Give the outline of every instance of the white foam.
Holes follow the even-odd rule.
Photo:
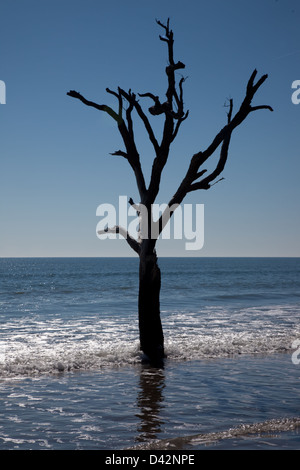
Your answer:
[[[0,348],[0,376],[13,376],[63,373],[69,371],[99,369],[106,366],[132,364],[140,361],[137,318],[133,317],[127,318],[108,317],[101,319],[94,317],[70,320],[64,323],[59,317],[43,321],[30,317],[6,323],[2,333],[6,340]],[[299,312],[295,315],[292,307],[270,307],[241,309],[234,312],[223,308],[207,307],[200,312],[162,312],[162,320],[164,329],[166,354],[170,360],[196,360],[206,358],[214,358],[244,354],[269,354],[290,351],[294,341],[300,337]]]

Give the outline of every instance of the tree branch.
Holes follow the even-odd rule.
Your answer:
[[[128,159],[128,156],[126,152],[119,150],[117,151],[116,151],[112,153],[110,153],[110,155],[115,156],[122,156],[127,159]]]
[[[140,243],[129,235],[129,233],[123,227],[117,226],[115,226],[111,228],[106,228],[103,230],[96,232],[100,235],[107,233],[113,233],[120,234],[127,242],[132,249],[138,254],[140,253]]]
[[[133,126],[132,118],[131,116],[133,109],[134,108],[133,103],[129,103],[129,105],[126,111],[126,117],[128,125],[128,129],[129,133],[130,134],[132,139],[134,139]],[[129,90],[129,94],[131,94],[131,90]]]
[[[257,110],[266,109],[273,111],[273,108],[270,106],[264,105],[252,107],[251,104],[253,98],[258,89],[264,82],[267,79],[268,75],[263,75],[254,86],[254,79],[258,71],[254,70],[248,82],[246,90],[246,95],[238,111],[235,116],[231,119],[232,110],[232,106],[228,118],[228,123],[216,136],[212,142],[207,148],[206,150],[195,155],[196,158],[198,155],[198,168],[211,156],[224,139],[230,135],[236,127],[240,125],[247,117],[250,113]]]
[[[220,156],[218,163],[215,169],[211,174],[207,176],[202,180],[196,183],[191,184],[188,190],[188,192],[194,191],[199,189],[203,189],[207,190],[213,185],[209,184],[218,177],[224,169],[227,160],[230,141],[232,130],[224,139],[221,147]],[[229,111],[227,114],[228,124],[230,124],[233,110],[233,101],[231,98],[229,101]],[[206,170],[196,174],[197,180]]]
[[[252,112],[258,110],[266,109],[271,111],[272,113],[273,109],[271,106],[265,105],[261,105],[259,106],[251,107],[250,112]]]
[[[98,110],[107,112],[118,124],[118,128],[126,148],[126,152],[119,150],[111,155],[120,155],[126,158],[133,169],[136,179],[138,188],[141,198],[145,198],[146,186],[140,162],[140,158],[134,140],[132,128],[132,123],[129,118],[128,129],[122,117],[123,102],[122,95],[123,90],[118,87],[118,93],[107,88],[106,91],[116,97],[119,103],[119,110],[117,114],[113,109],[106,105],[100,105],[86,99],[79,93],[73,90],[69,91],[67,95],[72,97],[78,99],[86,105],[93,107]],[[127,121],[131,111],[127,111]]]
[[[205,151],[196,153],[192,158],[187,172],[175,194],[171,199],[166,210],[166,214],[172,215],[170,208],[177,204],[180,204],[188,192],[194,191],[200,189],[209,189],[213,180],[220,175],[224,168],[227,160],[231,135],[235,128],[243,122],[251,112],[258,110],[265,109],[273,111],[272,107],[267,105],[251,106],[252,99],[259,88],[269,76],[263,75],[254,85],[254,80],[257,74],[255,69],[247,84],[245,97],[238,111],[232,119],[233,105],[233,100],[230,100],[229,109],[227,116],[227,125],[219,132]],[[201,181],[194,183],[194,181],[204,174],[205,170],[199,172],[199,168],[213,153],[222,144],[218,163],[214,171]],[[161,226],[164,215],[163,213],[161,217],[157,223]]]
[[[188,112],[184,114],[183,89],[184,78],[182,77],[179,83],[179,96],[176,89],[175,71],[186,67],[181,61],[174,63],[174,53],[173,48],[174,40],[173,31],[169,28],[169,18],[166,25],[156,19],[157,24],[165,30],[165,37],[160,36],[160,40],[168,43],[168,56],[169,64],[166,68],[166,73],[168,81],[168,87],[166,93],[167,101],[164,103],[160,103],[159,98],[151,93],[146,93],[139,96],[145,96],[150,97],[154,102],[154,106],[148,109],[154,115],[165,114],[165,119],[162,140],[153,163],[150,182],[148,190],[148,198],[152,204],[158,193],[161,179],[161,175],[167,161],[171,144],[177,135],[180,125],[188,116]],[[174,101],[177,108],[174,111]],[[174,121],[177,121],[175,126]]]
[[[142,121],[147,132],[150,140],[154,148],[156,154],[158,153],[159,149],[159,145],[154,134],[154,132],[147,117],[136,99],[136,97],[129,89],[129,93],[126,93],[124,90],[120,89],[121,94],[128,102],[131,109],[135,108],[139,116]]]
[[[132,198],[129,198],[128,204],[129,203],[136,211],[138,216],[140,213],[140,208],[139,204],[135,204]]]
[[[118,93],[109,89],[110,88],[106,88],[106,92],[111,94],[115,96],[118,100],[119,104],[119,109],[118,114],[120,119],[122,119],[123,102],[122,97],[120,93],[120,89],[118,89]]]
[[[80,100],[81,101],[86,105],[89,106],[96,108],[98,110],[107,112],[118,124],[122,119],[123,118],[108,106],[106,105],[100,105],[94,102],[90,101],[83,97],[80,93],[75,91],[76,90],[70,90],[67,94],[67,95]]]
[[[194,183],[190,185],[187,192],[191,192],[199,189],[203,189],[207,190],[208,189],[213,185],[209,184],[218,177],[224,169],[227,160],[231,134],[224,139],[221,149],[219,161],[214,171],[209,175],[202,180],[198,182]],[[204,172],[199,172],[201,173],[197,173],[197,176],[198,175]]]

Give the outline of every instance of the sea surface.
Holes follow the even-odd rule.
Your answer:
[[[141,363],[138,336],[137,304],[138,288],[138,258],[5,258],[0,260],[0,449],[52,449],[56,450],[97,449],[300,449],[300,258],[160,258],[159,263],[162,273],[161,312],[167,357],[164,369],[154,369]]]

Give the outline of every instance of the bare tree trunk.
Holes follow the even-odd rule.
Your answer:
[[[140,346],[147,359],[153,365],[160,366],[163,364],[164,352],[164,339],[160,315],[160,300],[159,300],[161,284],[161,277],[160,268],[158,267],[156,254],[153,251],[149,254],[140,254],[139,281],[139,303],[138,301],[139,317]]]

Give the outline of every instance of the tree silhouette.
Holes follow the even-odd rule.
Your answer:
[[[166,100],[164,101],[151,92],[138,94],[139,98],[152,100],[147,112],[154,117],[160,115],[164,117],[162,137],[159,142],[149,120],[136,94],[118,87],[117,91],[106,89],[107,93],[114,95],[118,103],[117,111],[106,105],[101,105],[88,100],[73,89],[66,94],[72,97],[78,99],[86,105],[107,113],[116,123],[124,144],[125,150],[118,150],[110,155],[125,157],[134,173],[141,203],[137,204],[130,197],[129,202],[136,210],[140,219],[140,235],[138,239],[133,238],[123,226],[108,227],[102,233],[120,233],[127,241],[130,246],[138,255],[140,260],[139,271],[139,298],[138,303],[139,317],[140,347],[151,363],[161,365],[164,357],[164,338],[160,315],[160,300],[161,276],[155,248],[158,237],[176,209],[188,193],[199,190],[208,190],[222,172],[226,164],[231,136],[234,130],[254,111],[265,109],[273,111],[271,107],[266,105],[252,106],[252,98],[267,78],[265,74],[255,82],[258,71],[254,70],[247,84],[245,96],[237,112],[233,115],[233,100],[229,99],[226,125],[216,135],[208,147],[192,156],[190,163],[178,189],[170,200],[165,210],[157,221],[153,220],[152,207],[159,192],[161,176],[169,156],[171,145],[177,135],[181,125],[188,117],[189,112],[184,110],[183,91],[184,77],[176,83],[176,71],[184,69],[185,65],[180,61],[174,62],[174,36],[168,20],[166,24],[156,20],[157,24],[163,29],[164,35],[158,37],[166,44],[168,49],[168,64],[165,70],[167,81]],[[143,124],[153,148],[155,156],[153,162],[150,181],[147,186],[142,169],[140,156],[136,145],[133,126],[133,110]],[[207,174],[207,169],[202,169],[204,164],[219,148],[219,156],[214,170]]]

